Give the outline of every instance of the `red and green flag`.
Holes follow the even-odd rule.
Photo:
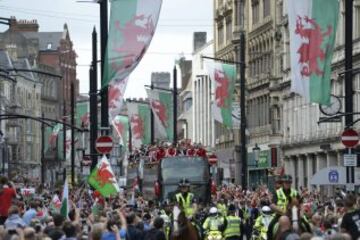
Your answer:
[[[161,138],[171,141],[173,140],[173,127],[174,123],[173,114],[173,96],[172,92],[162,90],[154,89],[147,89],[147,94],[150,102],[150,106],[155,118],[155,122],[158,127],[157,129],[159,133]]]
[[[69,208],[69,192],[68,183],[66,179],[65,181],[62,194],[62,198],[60,210],[60,214],[66,219],[68,218]]]
[[[90,106],[89,101],[81,101],[83,102],[78,102],[76,105],[76,125],[79,127],[85,128],[89,128],[90,124]]]
[[[59,133],[62,129],[63,125],[58,123],[58,124],[55,125],[49,137],[49,143],[50,147],[55,148],[56,146],[57,136],[58,138]]]
[[[118,115],[113,119],[112,123],[121,140],[122,144],[125,148],[127,148],[128,142],[128,137],[129,121],[127,116]]]
[[[114,81],[109,84],[108,93],[108,98],[109,114],[110,122],[113,121],[116,116],[120,115],[122,111],[122,107],[124,103],[124,96],[128,80],[128,78],[126,78],[120,81]]]
[[[104,155],[97,165],[93,170],[90,175],[88,179],[88,183],[98,191],[104,197],[108,197],[116,195],[119,191],[120,190],[114,174],[111,168],[110,164],[105,155]]]
[[[162,0],[111,0],[110,17],[110,24],[108,39],[106,56],[105,61],[105,69],[102,83],[102,87],[107,87],[112,81],[121,81],[127,78],[129,75],[136,67],[142,58],[149,46],[155,31],[160,11]]]
[[[151,143],[151,139],[150,116],[150,109],[149,104],[145,103],[133,102],[127,102],[128,117],[129,117],[131,129],[132,137],[132,144],[135,148],[139,148],[141,145],[145,144],[149,144]]]
[[[331,63],[335,41],[336,31],[339,14],[339,0],[289,0],[288,3],[289,28],[290,32],[290,46],[291,68],[291,90],[303,96],[311,102],[327,105],[330,103],[331,83]]]
[[[214,94],[215,98],[214,102],[212,106],[212,114],[215,120],[216,120],[224,125],[229,129],[233,128],[233,96],[236,74],[236,69],[234,64],[228,64],[212,61],[214,62],[207,62],[206,66],[211,80],[212,80],[214,88]]]

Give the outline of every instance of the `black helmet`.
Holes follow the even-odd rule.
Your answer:
[[[282,177],[282,181],[285,182],[292,182],[292,176],[290,175],[285,175]]]
[[[228,211],[232,212],[236,210],[236,208],[234,204],[230,204],[228,208]]]
[[[186,187],[190,186],[190,181],[189,183],[188,179],[184,178],[179,181],[179,186],[182,187],[184,187],[182,186]]]

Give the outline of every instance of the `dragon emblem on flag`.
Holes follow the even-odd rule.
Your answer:
[[[310,18],[307,16],[302,17],[298,15],[297,19],[296,24],[295,34],[300,36],[304,41],[296,53],[300,54],[299,62],[302,66],[301,72],[300,72],[303,77],[308,77],[314,74],[319,76],[323,76],[323,72],[320,68],[318,60],[324,61],[325,57],[325,50],[321,47],[325,37],[330,37],[333,30],[331,25],[328,25],[327,30],[323,33],[319,24],[315,20]],[[306,24],[311,27],[305,27],[303,23],[307,23]]]
[[[153,100],[152,102],[151,100],[151,105],[155,112],[159,118],[159,119],[163,125],[163,126],[167,127],[168,124],[167,123],[168,118],[166,108],[166,106],[158,100]]]
[[[143,121],[139,115],[137,114],[136,114],[132,116],[130,121],[131,123],[133,135],[135,139],[142,139],[144,135],[144,126]]]
[[[102,187],[103,187],[107,184],[112,184],[117,182],[113,179],[115,178],[113,174],[109,169],[109,165],[107,163],[103,162],[96,173],[96,175],[95,180],[99,182],[99,186]]]
[[[215,70],[214,78],[216,83],[215,96],[217,106],[223,108],[223,107],[227,107],[225,102],[228,97],[228,90],[230,82],[225,73],[219,70]]]

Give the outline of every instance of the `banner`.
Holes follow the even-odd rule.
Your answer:
[[[48,148],[48,147],[55,148],[56,146],[56,142],[58,138],[59,133],[62,129],[63,125],[59,123],[55,125],[50,134],[49,133],[49,128],[47,127],[45,132],[46,138],[47,140],[48,138],[48,144],[49,145],[45,144],[45,150],[49,149]]]
[[[106,87],[112,82],[125,80],[139,63],[148,48],[153,36],[154,35],[160,11],[162,0],[112,0],[110,10],[110,24],[107,46],[107,50],[105,60],[105,64],[104,75],[102,84],[102,88]]]
[[[319,103],[326,105],[330,105],[331,81],[331,63],[335,41],[336,31],[339,14],[339,0],[289,0],[288,3],[289,28],[290,32],[290,46],[291,68],[291,91],[299,94],[303,96],[311,102]]]
[[[174,109],[173,104],[173,96],[172,92],[162,90],[152,89],[147,89],[147,93],[150,103],[150,105],[154,115],[155,122],[158,127],[158,132],[162,138],[167,140],[172,141],[174,136],[173,135],[174,131],[173,130],[174,123],[173,114]]]
[[[77,102],[76,107],[76,126],[83,128],[89,128],[90,124],[90,106],[89,101],[84,101],[82,102]]]
[[[125,80],[114,81],[109,84],[108,93],[108,97],[109,115],[110,121],[111,123],[116,116],[121,114],[123,103],[124,105],[124,96],[128,80],[128,78],[123,79]]]
[[[147,103],[143,103],[127,102],[128,116],[130,120],[132,138],[133,147],[138,148],[143,144],[150,144],[151,140],[150,114],[150,108],[148,104]]]
[[[129,120],[127,116],[123,116],[119,115],[113,119],[112,123],[114,127],[114,128],[120,137],[120,138],[125,149],[127,149],[128,143],[128,138],[129,124]]]
[[[233,118],[232,114],[233,110],[233,96],[236,74],[235,65],[216,62],[207,62],[206,65],[210,78],[213,82],[214,89],[215,101],[212,107],[212,114],[215,120],[217,120],[228,128],[233,128]]]

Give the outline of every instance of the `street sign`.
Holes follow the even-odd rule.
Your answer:
[[[347,167],[356,167],[357,165],[357,155],[355,154],[344,154],[344,166]]]
[[[210,165],[215,165],[217,163],[218,159],[216,155],[214,154],[213,154],[208,157],[208,161]]]
[[[111,137],[107,136],[101,136],[97,138],[96,143],[96,149],[99,153],[103,154],[107,154],[107,153],[111,152],[111,151],[113,147],[113,142]]]
[[[359,140],[359,136],[357,132],[355,130],[351,129],[347,129],[342,133],[341,140],[344,146],[348,148],[352,148],[356,146],[358,144]]]

